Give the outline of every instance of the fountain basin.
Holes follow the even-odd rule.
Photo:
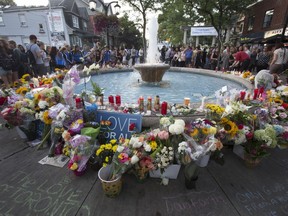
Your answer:
[[[142,80],[146,82],[161,82],[163,77],[165,73],[170,67],[170,65],[166,64],[138,64],[134,66],[134,70],[135,69],[140,73],[141,77]]]

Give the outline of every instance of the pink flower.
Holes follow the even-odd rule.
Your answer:
[[[160,131],[158,134],[159,139],[164,140],[168,140],[169,138],[169,133],[166,131]]]
[[[121,163],[125,163],[125,162],[129,161],[129,157],[127,153],[120,153],[118,156],[118,158]]]
[[[279,115],[280,118],[282,119],[286,119],[287,118],[287,114],[285,112],[281,112]]]

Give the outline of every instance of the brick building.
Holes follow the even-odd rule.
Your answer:
[[[243,32],[240,40],[241,43],[274,43],[277,41],[281,40],[281,36],[284,28],[287,24],[288,8],[288,0],[261,0],[256,3],[251,5],[247,9],[247,14],[245,15]],[[285,40],[288,40],[288,28],[286,26],[285,34]]]

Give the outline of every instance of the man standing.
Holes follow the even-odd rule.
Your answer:
[[[29,36],[30,42],[26,47],[27,51],[30,50],[32,53],[35,59],[35,63],[32,64],[32,68],[34,73],[34,76],[41,76],[46,74],[47,73],[46,69],[44,65],[43,58],[43,53],[44,51],[40,49],[40,48],[37,44],[37,38],[35,35],[31,35]],[[31,62],[31,59],[30,60]]]

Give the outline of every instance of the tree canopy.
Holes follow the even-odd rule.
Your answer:
[[[16,6],[15,2],[12,0],[0,0],[0,8],[2,8],[8,6]]]
[[[216,30],[218,34],[219,49],[223,42],[223,33],[225,29],[231,25],[231,18],[232,18],[240,14],[244,14],[247,10],[247,7],[251,4],[257,2],[257,0],[182,0],[186,5],[186,6],[190,8],[189,10],[193,11],[194,10],[198,15],[200,17],[208,24],[210,23]]]
[[[118,20],[120,24],[119,29],[118,42],[125,45],[127,48],[131,48],[134,45],[138,50],[141,46],[142,48],[142,36],[139,30],[135,24],[134,22],[130,21],[127,14],[126,14]]]

